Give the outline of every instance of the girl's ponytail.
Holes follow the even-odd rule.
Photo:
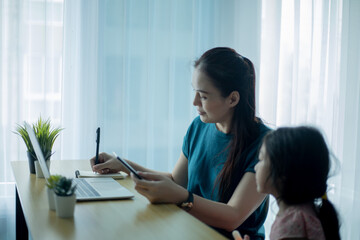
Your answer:
[[[338,218],[338,215],[333,205],[327,198],[328,197],[323,197],[322,199],[322,203],[319,207],[318,214],[319,219],[320,219],[325,236],[326,240],[340,240],[340,235],[339,230],[340,226]]]

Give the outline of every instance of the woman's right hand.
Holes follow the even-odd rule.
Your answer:
[[[99,162],[100,163],[95,165],[95,159],[96,157],[91,158],[90,161],[91,166],[93,171],[101,174],[114,173],[116,173],[120,171],[124,171],[125,170],[123,166],[119,160],[118,160],[113,156],[109,154],[103,152],[101,153],[100,153],[98,157]]]

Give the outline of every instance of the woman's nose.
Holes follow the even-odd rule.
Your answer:
[[[199,93],[196,92],[194,97],[193,104],[194,106],[198,106],[200,101],[199,102],[200,95],[199,97]]]

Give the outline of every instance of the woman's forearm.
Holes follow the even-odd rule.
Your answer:
[[[142,166],[136,163],[129,160],[125,159],[129,164],[130,165],[137,171],[145,172],[149,172],[158,174],[166,176],[170,178],[172,178],[172,177],[171,173],[167,172],[162,172],[153,170]],[[125,167],[122,171],[126,172],[127,174],[131,174],[130,173]]]
[[[231,231],[238,227],[240,225],[259,207],[264,200],[266,196],[265,194],[261,194],[256,191],[256,182],[254,174],[249,172],[244,174],[244,175],[227,204],[208,200],[194,195],[194,203],[193,208],[190,212],[191,214],[209,225]]]
[[[241,210],[223,203],[213,201],[194,195],[194,207],[188,212],[192,215],[207,224],[211,226],[227,230],[227,231],[231,231],[235,229],[240,225],[248,218],[252,211],[241,211]]]

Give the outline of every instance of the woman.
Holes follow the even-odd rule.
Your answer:
[[[239,230],[241,234],[247,234],[253,239],[264,239],[264,232],[263,223],[267,214],[267,195],[256,192],[256,187],[254,166],[257,162],[257,152],[262,138],[269,129],[255,116],[255,74],[252,62],[231,49],[227,48],[215,48],[207,51],[195,62],[195,68],[192,83],[195,93],[193,104],[197,109],[200,116],[194,119],[185,136],[181,153],[172,173],[163,173],[154,171],[127,160],[130,165],[139,172],[143,179],[132,177],[135,183],[135,189],[154,203],[173,203],[178,204],[194,216],[229,237],[234,229]],[[110,155],[103,153],[99,155],[100,164],[94,166],[94,157],[91,162],[94,171],[101,173],[124,171],[129,173],[120,162]]]

